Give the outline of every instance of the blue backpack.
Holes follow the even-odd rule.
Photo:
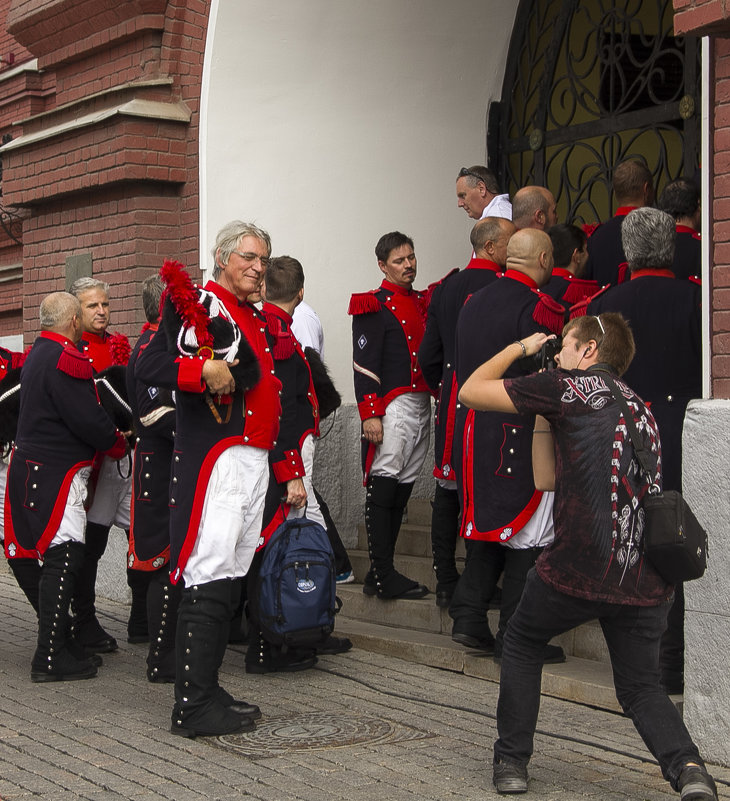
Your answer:
[[[276,530],[266,545],[259,572],[254,580],[252,591],[249,596],[253,617],[267,641],[275,645],[285,645],[293,647],[313,647],[322,642],[333,630],[336,611],[336,576],[334,556],[326,531],[319,523],[303,517],[284,521]]]

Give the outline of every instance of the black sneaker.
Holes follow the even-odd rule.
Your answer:
[[[718,797],[715,782],[704,767],[687,765],[681,772],[678,782],[678,787],[681,801],[717,801]]]
[[[528,780],[527,766],[516,762],[501,760],[495,760],[493,764],[493,783],[496,789],[499,794],[521,794],[527,792]]]

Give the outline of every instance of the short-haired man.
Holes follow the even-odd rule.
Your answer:
[[[588,258],[587,249],[587,237],[584,231],[575,225],[557,224],[551,228],[549,234],[553,247],[554,264],[551,279],[542,290],[548,294],[564,306],[567,315],[573,305],[593,296],[600,288],[595,281],[583,278]]]
[[[461,534],[470,544],[465,568],[456,587],[448,612],[454,621],[452,635],[469,635],[456,641],[488,649],[493,647],[495,658],[501,658],[502,640],[510,617],[519,600],[525,578],[542,548],[552,539],[552,494],[539,492],[534,486],[530,448],[532,420],[528,416],[474,412],[461,405],[457,406],[454,439],[458,466],[457,477],[462,513]],[[459,387],[477,366],[504,346],[537,331],[559,333],[563,324],[563,307],[539,289],[549,281],[552,268],[552,246],[547,233],[526,228],[509,238],[505,276],[491,283],[468,298],[459,315],[456,332],[456,380]],[[499,627],[495,643],[489,631],[485,613],[502,569],[504,573]],[[551,662],[564,661],[565,656],[560,646],[551,646],[545,657]],[[533,366],[513,365],[510,375],[520,375]]]
[[[676,225],[675,253],[672,268],[677,278],[686,279],[691,278],[698,279],[701,274],[701,249],[700,226],[701,218],[700,193],[696,183],[690,179],[679,178],[667,184],[659,197],[658,208],[672,216]]]
[[[140,354],[146,349],[159,326],[161,297],[164,286],[158,274],[153,274],[142,281],[142,300],[146,321],[130,357],[127,372],[127,389],[137,437],[132,472],[133,487],[127,569],[128,573],[138,573],[148,578],[146,600],[150,640],[147,662],[147,679],[152,682],[173,682],[175,677],[175,629],[181,588],[172,584],[169,575],[170,537],[169,532],[169,483],[174,444],[175,410],[171,391],[143,383],[134,373]]]
[[[529,228],[547,232],[557,223],[557,212],[555,196],[546,187],[538,186],[528,186],[520,189],[514,196],[512,204],[512,220],[518,230]]]
[[[588,305],[588,314],[620,312],[631,326],[636,344],[636,355],[626,373],[626,381],[650,407],[661,432],[663,485],[666,490],[682,490],[682,436],[685,413],[690,400],[702,397],[701,288],[695,281],[676,280],[672,269],[675,234],[674,220],[666,213],[654,208],[641,208],[628,213],[622,227],[623,246],[627,256],[631,280],[597,294]],[[673,694],[683,693],[684,630],[684,596],[681,584],[676,586],[676,599],[669,615],[668,628],[662,643],[661,662],[663,687]]]
[[[435,463],[433,474],[437,481],[432,505],[431,536],[434,570],[436,574],[436,602],[438,606],[448,607],[459,577],[455,560],[455,549],[458,532],[459,502],[455,474],[458,467],[454,459],[453,437],[456,412],[455,341],[458,316],[467,298],[502,275],[506,263],[507,245],[516,228],[509,220],[499,217],[487,217],[477,222],[472,228],[470,239],[475,254],[463,270],[450,273],[433,288],[424,337],[419,348],[419,362],[425,379],[431,390],[438,397],[434,425],[434,449]],[[454,636],[470,638],[467,632],[457,632]]]
[[[426,303],[424,294],[412,289],[417,273],[417,262],[412,238],[396,231],[381,236],[375,249],[378,266],[384,277],[380,287],[369,292],[352,294],[348,311],[352,318],[354,386],[362,425],[364,483],[367,489],[365,517],[370,561],[370,569],[363,582],[363,592],[381,599],[406,598],[421,598],[428,593],[427,587],[403,575],[394,568],[393,557],[403,513],[428,450],[430,418],[430,394],[418,362],[418,349],[423,338]]]
[[[130,525],[131,481],[126,460],[121,464],[109,458],[96,460],[91,476],[93,495],[87,514],[84,563],[77,582],[72,604],[74,638],[90,653],[114,652],[117,648],[116,639],[103,629],[96,616],[95,603],[95,588],[99,562],[107,546],[109,534],[112,524],[128,530]],[[90,361],[96,374],[115,364],[126,364],[129,353],[129,342],[125,336],[109,333],[110,315],[109,284],[93,277],[83,277],[76,280],[69,289],[81,305],[83,331],[80,346]],[[137,633],[133,625],[132,610],[140,618],[139,633],[146,632],[146,616],[144,606],[146,584],[139,590],[133,585],[136,577],[132,576],[130,585],[133,590],[133,604],[128,625],[130,637]]]
[[[509,195],[501,193],[497,179],[493,171],[486,167],[479,165],[470,167],[464,167],[460,169],[456,182],[457,205],[465,211],[469,217],[475,220],[483,219],[487,217],[498,217],[512,219],[512,207],[509,200]]]
[[[548,338],[541,332],[506,346],[471,375],[461,388],[460,401],[473,408],[493,412],[538,415],[534,437],[547,439],[546,458],[554,460],[555,538],[530,573],[521,600],[505,635],[497,718],[498,738],[494,747],[494,785],[500,794],[525,793],[528,785],[527,766],[533,751],[533,737],[538,718],[543,651],[549,639],[592,619],[599,619],[611,657],[617,698],[659,764],[666,779],[685,801],[717,801],[716,789],[677,710],[659,684],[658,651],[673,592],[640,551],[644,517],[642,502],[650,488],[662,488],[659,431],[650,410],[632,389],[618,379],[633,358],[634,346],[630,330],[620,315],[609,313],[571,320],[563,330],[562,349],[555,359],[560,369],[507,379],[501,378],[524,353],[536,354]],[[627,435],[623,413],[611,389],[612,382],[624,396],[640,435],[656,466],[649,477],[639,468],[631,438]]]
[[[621,240],[621,226],[626,215],[633,209],[652,205],[654,201],[654,182],[653,175],[644,161],[633,157],[620,163],[613,170],[612,186],[617,208],[614,216],[597,227],[592,233],[588,241],[589,260],[585,277],[595,279],[600,286],[619,283],[627,278],[626,269],[621,267],[627,262]]]
[[[7,479],[5,527],[9,537],[15,538],[25,551],[34,551],[44,562],[38,590],[39,622],[38,644],[31,666],[31,680],[38,682],[84,679],[96,675],[97,666],[87,659],[75,656],[67,646],[68,609],[84,556],[84,542],[86,485],[95,453],[99,451],[117,459],[126,452],[126,442],[98,402],[91,363],[76,347],[82,333],[82,313],[77,299],[69,293],[59,292],[45,297],[40,307],[41,334],[36,340],[23,368],[17,436]]]
[[[237,605],[238,578],[246,575],[258,543],[269,472],[268,451],[274,447],[279,428],[281,382],[276,378],[262,316],[245,300],[259,290],[272,248],[268,233],[251,224],[234,220],[219,231],[212,253],[214,261],[213,279],[187,299],[183,290],[170,297],[163,313],[163,325],[137,360],[135,375],[149,385],[175,389],[176,411],[175,447],[170,488],[171,580],[185,583],[177,615],[175,696],[171,733],[187,737],[208,736],[250,730],[260,713],[257,706],[234,700],[218,683],[218,671],[225,653],[232,614]],[[171,282],[182,290],[186,282],[175,279],[172,269]]]

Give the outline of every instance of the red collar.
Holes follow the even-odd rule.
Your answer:
[[[523,284],[532,289],[538,289],[537,283],[528,275],[518,270],[512,269],[507,269],[504,274],[504,278],[510,278]]]
[[[615,216],[625,216],[638,207],[632,206],[621,206],[616,209]]]
[[[639,278],[651,276],[653,277],[676,278],[675,274],[671,269],[665,268],[647,268],[632,273],[630,280],[634,280]]]
[[[55,332],[49,331],[41,331],[40,337],[56,342],[66,347],[70,347],[77,349],[76,345],[70,340],[66,337],[62,335]]]
[[[411,287],[405,288],[398,285],[394,284],[386,279],[384,279],[381,284],[381,288],[385,289],[393,294],[406,295],[411,295],[414,291]]]
[[[110,336],[106,330],[100,335],[90,332],[85,331],[82,335],[82,339],[86,342],[90,344],[104,344]]]
[[[272,303],[264,302],[262,309],[265,314],[275,316],[285,321],[288,325],[292,325],[293,318],[284,310]]]
[[[553,267],[552,273],[552,277],[559,277],[563,278],[567,280],[571,280],[575,277],[570,271],[565,268]]]
[[[496,273],[501,273],[504,269],[491,260],[473,257],[465,269],[483,269],[490,270]]]
[[[148,330],[155,332],[159,329],[159,324],[160,324],[159,320],[154,323],[146,322],[143,326],[140,333],[144,333]]]
[[[693,228],[680,224],[676,224],[676,233],[688,233],[698,238],[700,237],[700,233]]]
[[[204,289],[213,293],[227,306],[235,308],[246,305],[246,301],[240,301],[235,295],[218,283],[210,279],[205,285]]]

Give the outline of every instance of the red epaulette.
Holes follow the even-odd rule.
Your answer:
[[[701,276],[695,275],[691,275],[693,276],[688,276],[688,280],[693,283],[697,285],[701,285]]]
[[[11,352],[11,369],[22,367],[27,357],[30,352],[32,346],[28,346],[24,352]]]
[[[623,262],[618,266],[617,279],[617,284],[623,283],[630,279],[630,272],[628,262]]]
[[[537,294],[539,298],[532,315],[535,322],[542,326],[546,327],[554,333],[559,335],[562,331],[564,324],[565,310],[563,306],[547,294],[541,292]]]
[[[437,281],[431,283],[423,293],[427,298],[429,304],[430,304],[431,298],[435,289],[442,284],[451,276],[459,272],[459,268],[453,268],[450,272]]]
[[[597,222],[595,223],[583,223],[582,228],[587,237],[590,237],[601,224],[601,223]]]
[[[116,333],[109,337],[108,343],[111,357],[112,365],[127,365],[131,352],[131,347],[128,338],[124,335],[120,333]]]
[[[87,356],[70,347],[65,347],[61,353],[57,365],[57,369],[75,378],[90,380],[93,376],[93,368],[91,363]]]
[[[352,316],[377,312],[381,309],[381,304],[375,294],[378,290],[360,293],[355,293],[351,296],[347,314],[354,315]]]
[[[599,285],[594,279],[578,279],[574,278],[569,281],[567,289],[563,296],[563,300],[567,303],[573,304],[593,295],[599,290]]]
[[[296,348],[296,344],[291,331],[283,329],[279,318],[272,314],[266,316],[266,321],[269,332],[276,338],[272,351],[272,355],[275,360],[280,361],[288,359],[294,355]]]
[[[611,284],[606,284],[593,295],[585,298],[571,307],[569,311],[569,319],[571,320],[580,317],[585,316],[587,312],[587,308],[589,304],[603,293],[610,288]]]

